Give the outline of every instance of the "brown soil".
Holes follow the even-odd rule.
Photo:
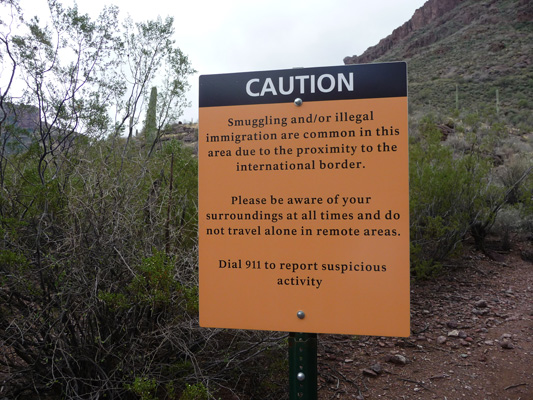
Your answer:
[[[454,265],[447,268],[449,272],[436,280],[414,284],[411,291],[411,337],[405,338],[323,335],[319,336],[318,353],[318,400],[335,399],[428,399],[533,400],[533,264],[525,259],[524,254],[532,255],[533,241],[522,240],[509,252],[492,252],[490,258],[478,251],[470,250]]]

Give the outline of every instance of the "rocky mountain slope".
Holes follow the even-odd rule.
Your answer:
[[[6,102],[0,110],[0,123],[6,126],[15,125],[10,127],[2,137],[0,145],[5,146],[5,150],[7,154],[14,152],[22,151],[30,146],[32,142],[32,137],[35,130],[39,124],[39,110],[35,107],[31,106],[15,105]]]
[[[507,122],[525,131],[531,130],[533,121],[533,2],[529,0],[429,0],[414,13],[413,17],[377,44],[360,55],[349,56],[344,59],[345,64],[394,61],[404,61],[408,62],[410,113],[425,113],[429,111],[448,112],[455,109],[497,114]]]

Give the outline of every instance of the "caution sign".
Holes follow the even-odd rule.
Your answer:
[[[200,76],[199,172],[200,325],[206,327],[389,336],[408,336],[410,331],[407,79],[405,62]]]

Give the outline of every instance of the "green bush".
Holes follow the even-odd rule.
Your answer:
[[[34,384],[18,386],[23,381],[7,380],[10,392],[64,393],[65,398],[85,398],[91,393],[112,394],[126,390],[123,383],[132,380],[134,376],[144,376],[146,380],[137,382],[130,389],[141,390],[139,385],[165,382],[170,379],[162,373],[161,359],[170,364],[185,361],[198,338],[191,334],[180,338],[180,332],[189,331],[197,317],[196,213],[197,205],[197,161],[193,154],[173,141],[164,144],[148,158],[139,143],[130,143],[125,153],[120,141],[77,142],[69,152],[58,156],[66,168],[58,169],[53,177],[45,171],[44,182],[39,178],[39,151],[11,155],[4,181],[5,194],[0,202],[1,215],[11,215],[0,220],[0,279],[3,289],[0,293],[0,329],[3,344],[12,350],[5,360],[10,372],[31,370],[26,375]]]
[[[39,151],[9,155],[0,207],[0,221],[0,332],[3,346],[12,350],[4,356],[0,371],[7,376],[5,387],[10,396],[30,396],[35,393],[69,399],[86,399],[96,396],[126,399],[151,398],[175,400],[187,382],[197,382],[205,376],[214,376],[221,385],[236,391],[253,391],[254,398],[277,398],[284,386],[261,387],[265,364],[257,361],[259,355],[271,347],[269,365],[287,356],[281,344],[284,336],[265,332],[219,331],[200,328],[198,324],[197,181],[197,159],[193,153],[175,141],[160,142],[148,157],[141,141],[112,138],[106,140],[76,142],[60,159],[63,166],[54,177],[46,175],[47,182],[41,182],[38,172]],[[202,397],[202,386],[194,385],[183,393]],[[248,379],[233,379],[246,374]]]
[[[427,277],[439,271],[443,260],[461,249],[462,242],[466,234],[478,223],[482,223],[491,218],[491,206],[500,194],[496,187],[490,182],[489,175],[491,165],[488,159],[471,144],[464,154],[454,154],[451,148],[442,143],[442,135],[432,117],[427,117],[419,124],[417,137],[411,140],[410,149],[410,207],[412,272],[415,278]],[[477,124],[477,120],[470,119]]]
[[[157,397],[154,395],[157,387],[156,379],[149,379],[145,377],[137,377],[131,385],[125,385],[126,389],[134,393],[138,396],[140,400],[157,400]]]
[[[193,385],[186,385],[186,388],[178,400],[209,400],[209,396],[207,388],[201,383],[198,383]]]

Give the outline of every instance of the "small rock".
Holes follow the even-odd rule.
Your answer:
[[[504,349],[514,349],[514,346],[510,341],[506,340],[502,342],[501,341],[500,346]]]
[[[472,310],[472,313],[476,315],[488,315],[490,313],[490,309],[488,308],[482,308],[480,309],[476,308]]]
[[[470,346],[470,342],[469,344],[466,340],[463,339],[460,339],[459,342],[462,346],[466,347]]]
[[[447,339],[447,337],[443,336],[439,336],[436,340],[438,344],[442,344],[446,343]]]
[[[355,361],[352,359],[345,359],[344,362],[347,363],[352,363]]]
[[[459,337],[459,331],[457,330],[453,330],[448,333],[448,337]]]
[[[455,329],[459,327],[459,325],[457,321],[451,320],[453,321],[448,321],[446,324],[448,328],[453,329]]]
[[[483,300],[480,300],[475,303],[475,307],[478,308],[487,308],[488,306],[488,305],[487,301],[482,299]]]
[[[492,346],[494,345],[494,341],[490,340],[486,340],[484,343],[485,345]]]
[[[383,370],[381,364],[377,363],[371,366],[371,370],[378,374],[378,375],[382,373]]]
[[[388,362],[398,365],[406,365],[408,361],[406,357],[402,355],[396,354],[394,355],[390,355],[387,359]]]
[[[502,334],[501,339],[502,341],[507,340],[512,338],[512,334],[507,333],[503,333],[505,334]]]
[[[374,371],[370,369],[366,369],[366,368],[362,370],[363,375],[373,377],[378,377],[378,374]]]
[[[468,336],[466,332],[461,330],[460,332],[459,330],[458,337],[463,339],[467,337]]]

